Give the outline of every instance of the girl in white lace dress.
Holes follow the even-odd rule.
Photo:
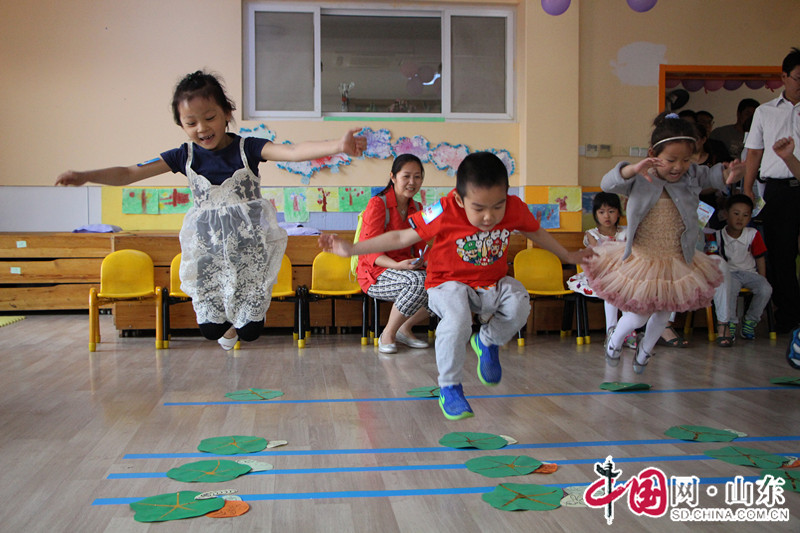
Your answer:
[[[342,152],[359,156],[365,147],[365,139],[353,137],[356,129],[349,131],[339,140],[285,144],[276,144],[259,138],[242,138],[226,131],[235,107],[214,75],[199,71],[184,77],[175,88],[172,104],[173,118],[190,139],[181,147],[161,153],[159,158],[137,165],[79,172],[67,171],[57,178],[56,185],[79,185],[89,182],[111,185],[125,185],[170,171],[186,174],[193,196],[193,205],[185,216],[180,234],[182,257],[180,272],[183,291],[191,297],[201,332],[207,338],[218,341],[225,350],[231,349],[238,340],[253,341],[260,335],[287,240],[286,232],[278,226],[275,210],[271,203],[261,197],[258,164],[266,160],[295,161],[310,160]]]

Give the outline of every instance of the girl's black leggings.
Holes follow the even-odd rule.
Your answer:
[[[230,322],[225,322],[221,324],[215,323],[207,323],[199,324],[201,334],[206,338],[212,340],[219,340],[231,326]],[[248,342],[256,340],[260,335],[264,325],[263,321],[250,322],[240,328],[236,328],[239,339]]]

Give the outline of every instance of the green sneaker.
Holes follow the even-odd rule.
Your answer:
[[[473,412],[463,393],[462,384],[441,387],[439,401],[440,407],[445,417],[450,420],[458,420],[474,416]]]
[[[731,338],[735,339],[736,337],[737,332],[738,324],[737,322],[729,322],[729,330]]]
[[[757,321],[744,319],[741,330],[741,338],[748,340],[753,340],[755,337],[755,328],[757,325]]]
[[[502,373],[499,357],[498,346],[494,345],[487,346],[481,341],[478,333],[474,333],[470,339],[470,344],[473,349],[479,358],[477,369],[477,373],[480,380],[485,386],[495,386],[501,381]]]

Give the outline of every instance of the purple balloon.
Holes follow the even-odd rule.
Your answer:
[[[695,92],[699,90],[704,87],[704,80],[700,79],[686,79],[681,81],[685,89],[691,92]]]
[[[743,84],[743,80],[726,80],[723,85],[723,87],[727,90],[736,90],[740,88]]]
[[[745,83],[747,87],[754,90],[759,89],[764,87],[765,83],[764,81],[758,80],[749,80],[745,82]]]
[[[680,80],[672,78],[667,78],[669,79],[665,79],[665,87],[669,89],[675,88],[676,87],[680,84]]]
[[[549,14],[555,16],[561,15],[569,8],[571,0],[541,0],[541,4],[544,11]]]
[[[709,79],[704,82],[704,86],[706,91],[712,91],[710,92],[716,91],[722,88],[724,84],[724,80],[718,79]]]
[[[766,87],[774,91],[775,90],[780,88],[784,85],[782,81],[780,80],[767,80],[765,83]]]
[[[658,0],[627,0],[629,7],[635,11],[642,13],[648,11],[654,7]]]

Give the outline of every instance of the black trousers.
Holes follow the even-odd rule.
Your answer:
[[[213,323],[207,323],[199,324],[201,334],[206,338],[212,340],[219,340],[231,326],[230,322],[225,322],[221,324]],[[250,342],[256,340],[260,335],[264,325],[262,320],[257,322],[250,322],[241,328],[237,328],[237,333],[240,340],[246,341]]]
[[[779,329],[786,330],[794,328],[800,321],[800,290],[797,273],[798,239],[800,235],[800,182],[796,179],[767,179],[764,194],[765,206],[759,217],[763,220],[764,241],[767,248],[767,277],[773,288],[772,300],[776,308],[776,322]]]

